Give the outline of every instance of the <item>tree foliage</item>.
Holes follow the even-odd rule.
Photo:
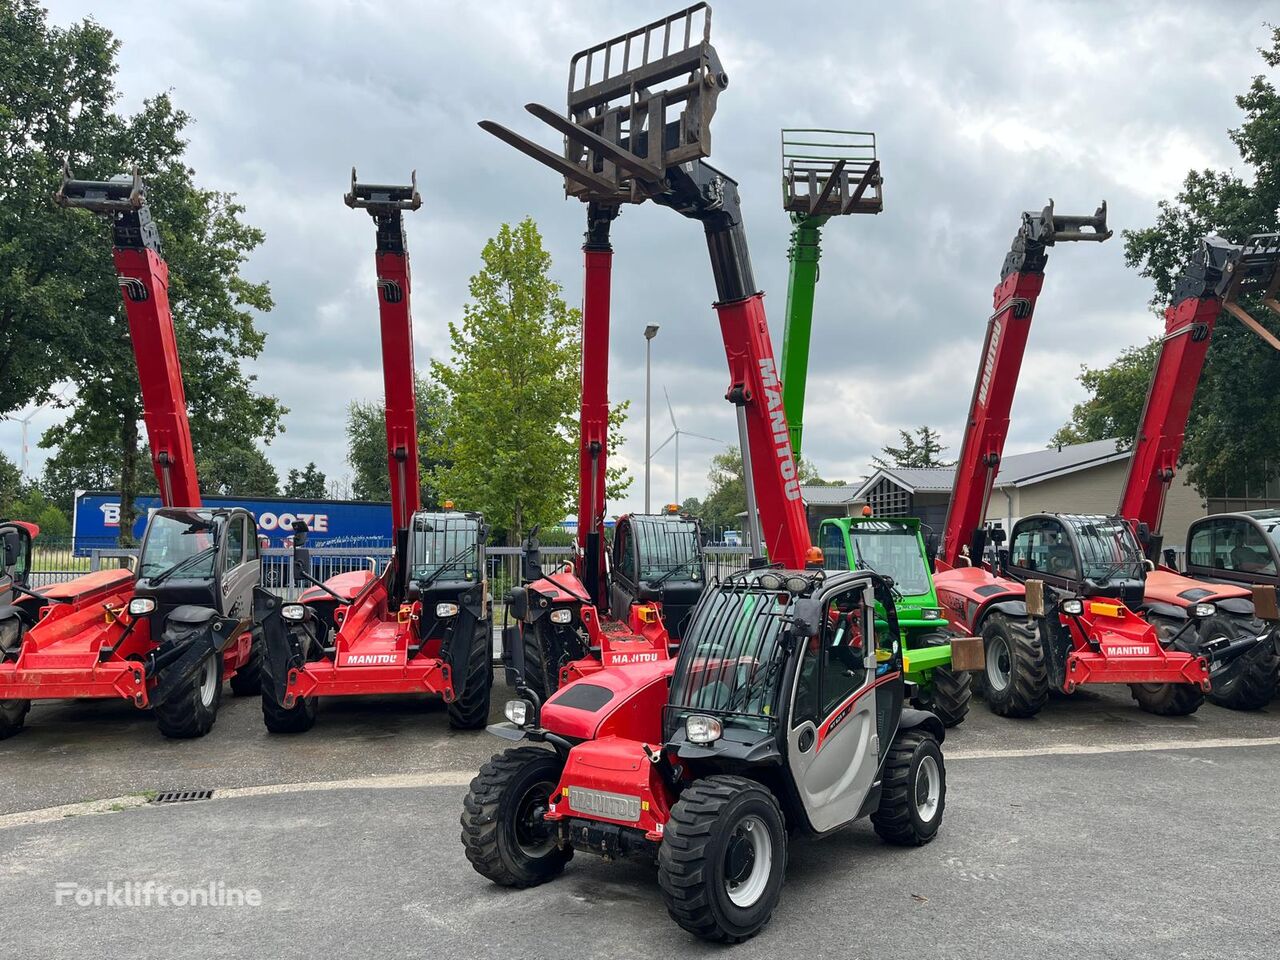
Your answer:
[[[899,430],[900,446],[886,445],[882,448],[881,455],[872,458],[872,462],[876,467],[917,468],[951,467],[955,461],[946,461],[941,456],[948,448],[941,443],[939,434],[926,425],[922,425],[913,431]]]
[[[431,438],[432,479],[443,494],[463,507],[481,510],[493,526],[515,545],[534,524],[551,527],[564,519],[576,488],[581,336],[581,314],[564,303],[560,285],[549,277],[551,261],[532,218],[513,226],[506,224],[484,246],[481,269],[470,280],[470,297],[461,323],[450,323],[451,363],[432,362],[432,378],[444,392],[446,422],[438,438]],[[607,497],[619,497],[628,482],[623,470],[611,470],[607,482]],[[625,408],[615,408],[610,422],[620,428]]]
[[[1174,200],[1161,202],[1155,225],[1124,233],[1126,262],[1154,281],[1153,306],[1161,311],[1173,291],[1174,284],[1203,237],[1214,232],[1233,242],[1242,242],[1253,234],[1280,230],[1280,96],[1272,79],[1261,73],[1235,101],[1245,115],[1242,124],[1228,133],[1251,177],[1235,171],[1191,170]],[[1280,355],[1230,316],[1223,313],[1217,323],[1188,426],[1183,459],[1190,464],[1189,479],[1204,495],[1242,482],[1259,483],[1280,473],[1280,391]],[[1117,388],[1111,393],[1096,393],[1084,406],[1096,402],[1104,410],[1099,419],[1111,418],[1117,430],[1139,421],[1143,402],[1132,389],[1118,390],[1118,383],[1135,374],[1141,348],[1123,355],[1112,368],[1100,371],[1096,389]],[[1269,45],[1259,51],[1268,68],[1280,67],[1280,28],[1272,28]],[[1276,323],[1255,297],[1242,300],[1242,305],[1257,317]],[[1069,429],[1082,418],[1074,413]]]
[[[32,0],[0,0],[0,314],[0,413],[46,397],[54,382],[71,382],[74,396],[62,403],[68,418],[41,437],[42,447],[57,448],[62,482],[84,487],[108,474],[122,493],[122,538],[132,529],[133,497],[151,483],[150,458],[140,428],[141,398],[127,324],[111,260],[110,228],[101,218],[84,211],[61,210],[52,203],[65,157],[77,176],[102,179],[139,167],[170,269],[169,288],[197,457],[207,462],[253,461],[254,441],[273,437],[284,410],[274,398],[259,393],[242,363],[259,355],[265,339],[254,323],[254,312],[272,308],[268,286],[249,282],[239,273],[248,254],[263,241],[262,232],[243,223],[243,209],[230,194],[198,188],[185,160],[184,130],[191,120],[163,93],[145,101],[137,113],[127,116],[117,112],[116,63],[119,41],[91,19],[64,29],[48,25],[45,12]],[[213,485],[249,492],[221,476]]]
[[[1159,339],[1154,339],[1141,346],[1128,348],[1110,365],[1098,368],[1082,367],[1078,379],[1088,392],[1088,399],[1074,406],[1071,420],[1053,435],[1050,445],[1067,445],[1115,438],[1122,449],[1130,447],[1135,438],[1160,345]]]
[[[281,493],[285,498],[308,499],[320,499],[326,497],[327,485],[327,478],[323,471],[319,470],[314,462],[310,462],[302,469],[290,468]]]
[[[713,456],[708,473],[708,492],[704,499],[688,498],[683,505],[684,511],[699,518],[710,537],[719,540],[726,529],[742,529],[746,507],[746,492],[744,462],[737,446],[728,448]],[[821,486],[840,485],[843,481],[822,479],[812,463],[802,458],[798,463],[797,472],[803,486]]]
[[[390,500],[390,479],[388,470],[384,403],[377,401],[353,401],[348,408],[347,433],[348,445],[347,462],[352,467],[351,494],[356,499],[384,502]],[[444,458],[447,397],[441,387],[418,375],[415,379],[415,402],[418,430],[418,446],[421,501],[426,508],[439,508],[444,498],[432,477],[449,464]]]
[[[279,495],[279,478],[274,466],[259,447],[252,443],[247,445],[229,444],[212,444],[196,456],[203,494],[216,496],[271,497]]]

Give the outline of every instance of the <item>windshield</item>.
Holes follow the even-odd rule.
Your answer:
[[[633,517],[631,526],[637,543],[640,568],[640,580],[646,582],[662,579],[667,582],[676,581],[696,581],[702,578],[700,542],[697,525],[693,521],[680,519],[652,519]]]
[[[1143,555],[1128,525],[1118,517],[1063,517],[1074,527],[1079,545],[1083,577],[1101,583],[1117,578],[1143,579],[1146,573]]]
[[[213,577],[217,539],[212,514],[207,511],[175,515],[154,513],[149,522],[140,562],[140,575],[144,578],[153,579],[182,565],[176,576],[192,579],[209,579]]]
[[[724,722],[760,731],[771,730],[777,711],[777,696],[786,656],[782,643],[784,618],[791,610],[791,595],[784,591],[749,591],[727,585],[704,593],[680,646],[680,659],[675,671],[666,717],[669,730],[674,730],[690,713],[709,713],[724,717]],[[780,605],[779,595],[788,599]]]
[[[852,525],[850,531],[853,553],[854,569],[870,569],[880,574],[892,577],[900,594],[908,596],[926,594],[931,590],[929,572],[915,530],[907,526],[886,522],[871,521]]]
[[[431,580],[476,580],[480,576],[479,521],[463,515],[443,515],[422,514],[414,516],[410,547],[409,579],[418,581]]]

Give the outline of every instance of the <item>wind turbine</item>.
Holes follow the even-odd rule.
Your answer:
[[[675,479],[674,490],[674,502],[679,504],[680,436],[683,434],[688,436],[706,440],[726,446],[732,445],[720,439],[681,429],[677,423],[667,390],[664,385],[663,391],[673,431],[650,455],[650,460],[668,444],[674,440]]]

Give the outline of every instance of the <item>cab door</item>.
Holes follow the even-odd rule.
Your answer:
[[[630,609],[637,596],[638,562],[634,531],[628,517],[619,520],[615,528],[612,551],[611,575],[609,579],[609,612],[614,619],[626,622]]]
[[[219,557],[219,593],[223,615],[235,618],[251,618],[253,588],[259,584],[261,563],[255,529],[250,514],[244,511],[235,511],[228,518]]]
[[[809,638],[796,672],[788,730],[788,761],[793,779],[811,825],[817,832],[825,832],[855,819],[874,782],[879,764],[879,747],[874,690],[876,655],[874,624],[874,600],[869,585],[857,584],[823,599],[823,624],[817,637]]]

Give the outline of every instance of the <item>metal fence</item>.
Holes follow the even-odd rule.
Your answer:
[[[71,543],[44,541],[34,551],[31,585],[35,588],[66,581],[92,571],[133,566],[139,553],[138,548],[92,547],[87,556],[77,555]],[[322,581],[343,573],[366,570],[376,573],[383,571],[392,553],[388,546],[355,547],[326,545],[311,548],[312,576]],[[498,604],[520,581],[522,547],[491,546],[485,549],[485,560],[491,593]],[[286,597],[295,597],[305,585],[296,580],[292,566],[292,551],[285,548],[269,548],[262,551],[262,585]],[[706,571],[709,578],[721,578],[746,566],[749,550],[745,547],[714,547],[706,550]],[[557,565],[571,562],[574,548],[567,546],[542,546],[541,553],[544,570],[551,572]]]

